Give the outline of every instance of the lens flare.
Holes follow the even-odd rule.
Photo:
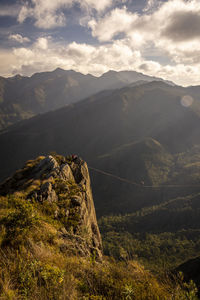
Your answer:
[[[183,96],[181,100],[181,104],[185,107],[187,107],[191,106],[194,100],[190,95],[186,95],[184,96]]]

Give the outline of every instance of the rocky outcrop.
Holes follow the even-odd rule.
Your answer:
[[[22,193],[26,201],[33,202],[38,202],[42,206],[48,207],[48,210],[55,221],[60,225],[57,231],[57,235],[59,242],[59,247],[61,251],[67,254],[74,254],[84,256],[91,256],[98,260],[102,259],[102,242],[97,222],[90,182],[90,179],[87,164],[83,161],[79,159],[74,160],[57,155],[50,155],[46,157],[40,157],[33,161],[28,161],[23,169],[16,172],[13,177],[6,180],[0,187],[0,195],[13,194],[18,195]]]

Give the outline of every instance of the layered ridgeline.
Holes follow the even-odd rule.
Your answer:
[[[21,120],[29,118],[35,115],[59,108],[68,104],[76,102],[100,91],[111,89],[119,88],[134,82],[146,81],[161,80],[161,79],[149,76],[132,71],[124,71],[120,72],[110,71],[104,74],[100,77],[96,77],[89,74],[85,75],[71,70],[67,71],[59,68],[51,72],[36,73],[30,77],[24,77],[17,74],[15,77],[7,78],[0,77],[0,130]]]
[[[188,95],[188,89],[177,87],[173,87],[161,82],[154,82],[136,86],[130,86],[112,92],[107,95],[100,93],[76,104],[31,119],[20,123],[0,134],[0,161],[1,159],[0,178],[2,179],[9,175],[27,160],[41,154],[46,154],[54,150],[59,153],[76,153],[88,161],[90,165],[138,183],[144,181],[146,185],[159,185],[176,182],[184,184],[189,173],[184,167],[185,162],[183,157],[190,157],[191,150],[191,164],[194,158],[194,164],[189,167],[190,172],[196,174],[195,185],[198,181],[198,146],[194,152],[194,157],[192,150],[195,145],[199,143],[200,109],[200,99],[192,94]],[[93,172],[94,182],[94,189],[98,215],[116,212],[129,212],[143,207],[152,203],[149,199],[153,198],[155,203],[160,200],[154,195],[150,198],[145,197],[137,202],[137,197],[133,196],[136,190],[134,186],[119,184],[114,180]],[[192,174],[187,180],[193,185]],[[183,160],[178,158],[182,154]],[[112,200],[116,205],[110,204]],[[183,172],[183,177],[179,171]],[[103,208],[101,212],[101,202]]]
[[[73,159],[54,154],[45,157],[41,156],[34,160],[28,162],[10,178],[0,185],[0,299],[41,299],[45,300],[54,299],[79,300],[92,299],[139,299],[185,299],[191,295],[195,296],[197,290],[193,284],[185,284],[179,278],[175,280],[162,282],[147,271],[136,261],[128,261],[124,263],[116,263],[113,259],[110,261],[102,256],[102,249],[101,238],[96,220],[95,212],[90,185],[90,181],[87,164],[79,159]]]

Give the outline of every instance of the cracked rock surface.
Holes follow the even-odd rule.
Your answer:
[[[90,182],[90,178],[87,163],[81,160],[72,161],[68,161],[63,157],[49,155],[45,157],[40,157],[36,160],[27,162],[23,169],[17,171],[15,174],[0,185],[0,195],[17,192],[23,192],[26,201],[35,201],[52,209],[52,214],[54,219],[63,225],[57,230],[57,234],[60,250],[68,255],[73,254],[84,256],[94,256],[97,260],[101,261],[102,257],[102,242],[97,222]]]

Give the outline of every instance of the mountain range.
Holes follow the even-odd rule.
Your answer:
[[[187,151],[199,143],[200,109],[200,97],[183,87],[171,86],[163,82],[150,82],[134,86],[130,86],[115,90],[103,91],[84,100],[18,123],[1,132],[0,137],[1,147],[0,151],[1,163],[0,178],[2,179],[9,175],[25,161],[38,155],[56,151],[63,154],[68,153],[76,153],[85,159],[93,166],[137,182],[143,181],[150,185],[162,184],[172,180],[171,174],[176,168],[176,154]],[[97,203],[101,201],[107,202],[108,197],[112,199],[121,198],[121,192],[112,192],[119,190],[110,188],[104,189],[105,193],[97,192]],[[99,191],[99,187],[105,187],[104,181],[111,180],[96,174],[94,178],[94,192]],[[126,193],[122,192],[123,198],[123,211],[126,211],[126,198],[130,199],[129,192],[127,197],[127,189],[133,192],[133,186],[127,187],[121,184],[118,189],[125,189]],[[194,100],[191,106],[186,107],[181,104],[182,98],[189,94]],[[134,200],[130,210],[138,208]],[[114,181],[114,185],[118,186],[118,182]],[[95,183],[100,181],[101,184]]]
[[[19,75],[9,78],[0,77],[0,130],[19,121],[43,113],[54,110],[69,104],[76,102],[100,91],[119,88],[135,82],[145,81],[162,80],[162,79],[145,75],[144,74],[132,71],[122,71],[120,72],[110,71],[99,77],[92,76],[91,74],[86,75],[70,70],[66,71],[59,68],[51,72],[36,73],[30,77],[24,77]]]

